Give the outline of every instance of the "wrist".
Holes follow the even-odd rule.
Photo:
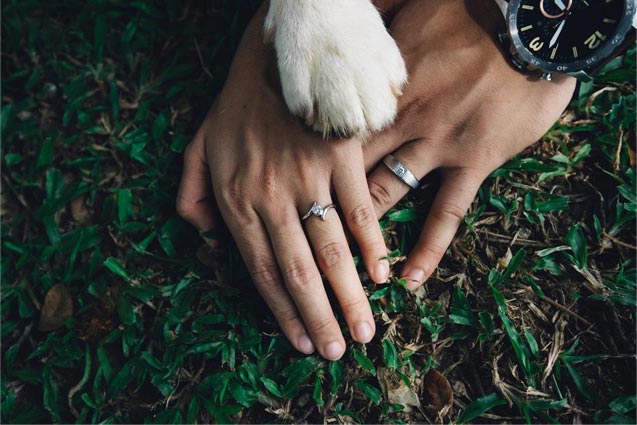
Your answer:
[[[622,46],[632,45],[630,34],[627,34],[631,27],[635,8],[633,0],[619,0],[612,3],[575,2],[571,0],[557,0],[553,3],[540,2],[538,7],[536,3],[528,0],[491,0],[501,8],[505,24],[499,35],[499,39],[506,57],[517,70],[551,81],[553,75],[566,74],[583,81],[591,81],[591,75],[601,68],[608,60],[620,54]],[[584,26],[594,29],[585,30]]]
[[[258,10],[246,28],[243,34],[230,67],[226,84],[228,86],[233,86],[242,91],[250,91],[262,87],[273,80],[271,74],[276,74],[276,59],[274,50],[271,43],[265,41],[264,26],[265,18],[267,11],[265,3]]]

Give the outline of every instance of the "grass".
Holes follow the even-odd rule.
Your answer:
[[[494,172],[482,186],[467,218],[433,278],[417,294],[408,293],[398,279],[377,287],[364,280],[377,319],[378,335],[367,345],[351,344],[339,363],[300,355],[288,344],[250,282],[234,247],[215,253],[208,252],[193,229],[176,216],[174,205],[182,152],[221,87],[240,34],[256,5],[248,2],[110,1],[101,0],[52,2],[25,0],[3,3],[1,132],[2,140],[2,325],[1,418],[3,422],[387,422],[434,421],[441,407],[447,407],[446,422],[635,422],[636,195],[635,156],[635,50],[611,62],[592,84],[582,84],[569,109],[541,141]],[[435,178],[381,221],[397,267],[414,242],[435,187]],[[455,395],[452,405],[446,393],[447,383]]]

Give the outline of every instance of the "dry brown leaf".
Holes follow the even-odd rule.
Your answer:
[[[465,397],[469,398],[468,393],[465,384],[461,381],[456,381],[453,385],[452,387],[453,393],[457,395],[458,396]]]
[[[112,330],[114,326],[113,322],[110,318],[106,317],[102,319],[93,317],[95,318],[89,318],[88,322],[82,322],[78,330],[78,334],[80,339],[86,341],[93,341],[99,339]]]
[[[572,265],[573,269],[580,273],[585,279],[583,283],[591,292],[604,294],[608,292],[607,286],[602,283],[600,277],[593,274],[589,268],[580,269],[574,265]],[[593,273],[596,270],[592,269]]]
[[[507,248],[507,250],[505,254],[497,260],[498,264],[505,270],[508,266],[513,256],[510,248]]]
[[[549,376],[550,376],[554,366],[564,346],[564,333],[567,323],[566,317],[560,313],[560,315],[556,321],[555,326],[555,331],[553,335],[551,348],[545,368],[542,375],[541,382],[543,386]]]
[[[71,293],[67,286],[60,284],[56,284],[50,289],[46,295],[42,309],[38,326],[38,331],[49,331],[57,329],[62,326],[67,319],[73,315],[73,303]]]
[[[70,204],[70,209],[72,217],[76,222],[84,222],[88,220],[90,214],[86,207],[84,202],[85,200],[85,196],[81,196],[74,199]]]
[[[573,111],[570,110],[565,112],[559,120],[560,124],[564,125],[568,125],[574,122],[577,118],[577,114]]]
[[[614,87],[607,86],[591,94],[587,100],[585,108],[587,114],[590,114],[591,111],[590,111],[593,104],[597,97],[604,93],[605,92],[610,92],[615,91],[618,89]]]
[[[420,401],[417,394],[408,386],[404,382],[394,370],[382,367],[377,369],[377,375],[380,386],[384,394],[385,399],[392,404],[400,404],[404,406],[404,412],[410,412],[412,407],[416,407],[420,409]]]
[[[423,401],[422,405],[429,415],[436,418],[441,422],[444,417],[448,414],[453,404],[453,392],[450,384],[444,375],[434,369],[430,369],[424,376],[423,387]]]

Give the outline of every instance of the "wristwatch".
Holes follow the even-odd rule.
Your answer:
[[[633,45],[635,20],[635,0],[495,0],[504,15],[506,29],[499,34],[499,40],[507,45],[512,63],[515,67],[523,71],[537,72],[543,80],[551,80],[552,73],[556,72],[571,75],[583,81],[591,81],[591,75],[621,50]],[[632,34],[627,37],[629,30]]]

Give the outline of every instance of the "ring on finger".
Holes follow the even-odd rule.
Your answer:
[[[387,154],[383,159],[383,163],[399,178],[406,184],[413,189],[417,189],[421,183],[408,168],[399,160],[391,154]]]
[[[317,202],[313,202],[312,206],[310,208],[301,218],[302,221],[304,221],[310,217],[315,216],[319,217],[322,221],[326,221],[326,215],[328,211],[335,208],[335,204],[329,204],[323,207],[318,204]]]

